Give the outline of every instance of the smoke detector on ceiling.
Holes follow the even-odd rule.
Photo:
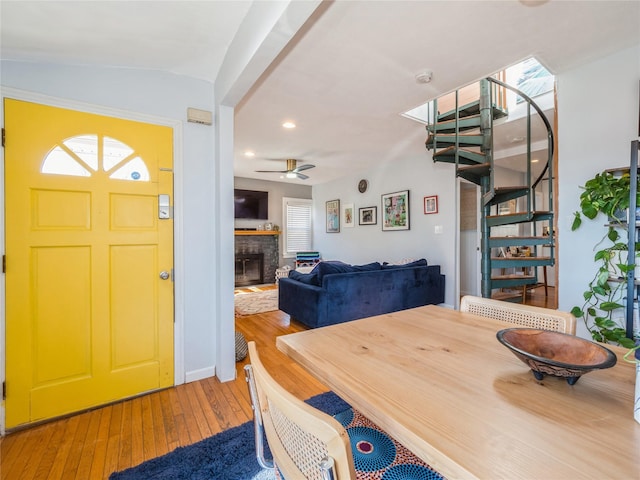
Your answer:
[[[432,73],[431,71],[427,71],[425,70],[415,75],[416,82],[419,83],[425,84],[430,82],[432,78]]]

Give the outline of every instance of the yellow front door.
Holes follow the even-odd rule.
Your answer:
[[[159,215],[159,194],[172,200],[172,128],[7,99],[5,103],[6,285],[6,423],[7,429],[95,406],[173,384],[173,221],[164,214]]]

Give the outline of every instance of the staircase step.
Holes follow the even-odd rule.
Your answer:
[[[551,236],[496,236],[489,238],[489,247],[492,248],[514,246],[523,246],[546,245],[552,245],[553,243]]]
[[[473,116],[459,118],[457,122],[457,130],[456,127],[456,122],[455,118],[450,120],[442,121],[426,126],[427,131],[431,132],[446,133],[455,133],[456,130],[461,132],[473,129],[479,128],[481,124],[481,120],[480,115],[475,115]]]
[[[456,140],[456,134],[443,134],[439,133],[436,135],[430,133],[425,143],[427,149],[433,149],[434,137],[436,142],[435,149],[442,148],[451,146],[455,146]],[[483,136],[479,134],[462,134],[457,137],[459,137],[458,147],[478,147],[483,145]]]
[[[508,275],[499,275],[491,277],[491,289],[500,288],[506,288],[537,284],[537,279],[535,275],[523,275],[512,274]]]
[[[521,289],[517,291],[513,290],[514,291],[499,291],[492,294],[491,299],[498,300],[515,303],[520,303],[523,299],[523,293]]]
[[[489,163],[483,163],[481,164],[458,167],[457,176],[477,185],[481,185],[482,179],[490,174],[491,168]]]
[[[460,107],[459,108],[459,117],[461,118],[474,115],[479,114],[480,110],[479,105],[479,100],[469,103]],[[504,109],[497,107],[494,103],[493,108],[494,120],[500,118],[507,116],[508,112]],[[455,118],[455,109],[438,115],[438,122],[443,121],[450,120]]]
[[[480,113],[479,100],[469,103],[458,108],[460,118],[474,115],[478,115]],[[437,120],[438,122],[450,120],[455,118],[456,113],[456,109],[454,109],[438,115]]]
[[[490,227],[504,225],[532,222],[552,219],[552,212],[546,211],[538,211],[534,212],[519,212],[511,214],[486,216],[488,226]]]
[[[512,289],[504,290],[499,290],[492,294],[491,298],[496,300],[500,300],[514,303],[516,302],[520,303],[523,302],[523,287],[526,287],[527,292],[535,289],[540,287],[544,287],[544,283],[539,282],[535,284],[528,284],[525,286],[518,286],[516,291]]]
[[[531,256],[529,257],[491,257],[491,268],[521,268],[543,266],[550,266],[554,264],[554,260],[550,257],[536,256],[538,257]]]
[[[476,165],[485,162],[486,159],[484,154],[480,152],[461,148],[458,148],[459,164],[472,165]],[[438,161],[450,163],[455,163],[456,146],[450,146],[444,149],[436,151],[433,155],[434,161]]]
[[[530,189],[526,186],[512,186],[510,187],[498,187],[494,188],[493,192],[488,192],[483,198],[485,205],[495,205],[514,199],[522,197],[528,193]]]

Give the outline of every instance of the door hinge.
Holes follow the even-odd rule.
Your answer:
[[[6,257],[4,254],[2,257],[2,273],[6,273]]]
[[[6,400],[6,382],[3,382],[2,385],[2,400]]]
[[[1,133],[1,142],[3,148],[5,145],[5,128],[2,128]]]

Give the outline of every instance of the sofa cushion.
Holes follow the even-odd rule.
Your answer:
[[[392,264],[385,262],[382,266],[383,269],[409,268],[427,266],[427,260],[423,258],[418,260],[407,263],[401,264]]]
[[[295,270],[290,271],[288,278],[298,281],[305,284],[319,286],[320,284],[318,281],[317,269],[313,269],[310,273],[301,273]]]
[[[289,278],[305,284],[318,286],[322,286],[322,280],[326,275],[348,273],[366,271],[371,271],[380,270],[382,267],[379,262],[373,262],[369,264],[361,265],[352,265],[338,261],[323,261],[316,265],[314,269],[310,273],[306,274],[301,273],[294,270],[289,273]]]
[[[318,285],[322,285],[322,280],[326,275],[357,272],[380,270],[382,265],[378,262],[362,265],[351,265],[338,261],[323,261],[313,270],[317,273]]]

